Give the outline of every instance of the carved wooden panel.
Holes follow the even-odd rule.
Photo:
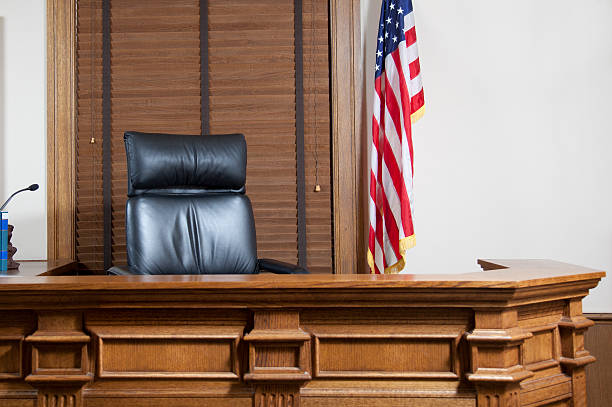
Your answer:
[[[182,335],[184,337],[171,337],[155,335],[139,336],[129,335],[99,335],[98,350],[98,376],[104,378],[167,378],[171,377],[192,378],[204,378],[235,379],[239,377],[237,348],[240,333],[228,334],[205,334]]]
[[[388,310],[370,309],[341,309],[332,311],[324,310],[306,312],[303,317],[304,327],[310,331],[314,338],[313,373],[316,378],[368,378],[373,379],[410,378],[459,380],[462,363],[459,348],[464,332],[470,328],[470,314],[462,311],[451,313],[444,309],[392,309]]]
[[[296,371],[300,371],[300,356],[301,344],[289,343],[276,343],[272,344],[260,343],[253,346],[254,356],[253,370],[277,368],[284,369],[295,369]]]
[[[46,344],[32,343],[32,373],[36,374],[40,373],[49,374],[69,373],[86,374],[88,369],[87,352],[87,346],[82,344],[64,344],[52,343]]]
[[[291,383],[291,385],[311,379],[310,366],[310,335],[299,328],[299,313],[293,310],[282,311],[274,310],[258,310],[254,315],[254,329],[243,338],[249,343],[249,369],[245,377],[247,381],[283,384]]]
[[[63,389],[50,388],[48,389],[40,390],[38,396],[38,407],[80,407],[82,403],[81,391],[71,392],[73,391],[67,391]]]
[[[428,338],[426,334],[418,338],[407,334],[403,337],[391,334],[387,337],[362,335],[345,335],[341,336],[321,334],[316,334],[314,373],[315,377],[350,377],[443,378],[454,379],[458,378],[453,357],[456,337],[446,339]]]
[[[284,385],[272,384],[274,385],[258,385],[254,398],[253,407],[300,407],[301,403],[300,396],[300,390],[298,386]]]

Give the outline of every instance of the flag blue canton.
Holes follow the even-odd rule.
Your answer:
[[[377,42],[376,62],[375,71],[375,77],[380,76],[384,70],[384,60],[386,56],[398,49],[400,42],[405,41],[404,24],[404,17],[413,11],[412,0],[383,0],[383,12],[381,12]]]

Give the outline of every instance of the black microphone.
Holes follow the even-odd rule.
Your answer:
[[[33,184],[28,187],[17,191],[12,194],[4,203],[0,208],[0,211],[2,211],[15,195],[24,191],[28,191],[26,190],[32,191],[36,191],[39,187],[39,185],[37,184]]]

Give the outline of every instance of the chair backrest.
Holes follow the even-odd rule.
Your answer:
[[[248,274],[257,273],[257,261],[255,227],[250,199],[244,195],[246,176],[246,142],[242,134],[196,136],[126,132],[124,136],[127,157],[128,179],[128,199],[126,209],[126,228],[128,265],[134,274]]]

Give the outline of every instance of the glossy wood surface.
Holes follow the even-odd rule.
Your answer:
[[[593,323],[582,315],[581,301],[606,273],[551,261],[505,261],[483,262],[490,271],[459,274],[372,276],[368,275],[250,276],[184,276],[104,277],[98,276],[0,277],[0,397],[0,405],[21,406],[172,406],[544,406],[586,406],[585,366],[595,360],[584,347],[584,332]]]
[[[17,260],[20,264],[19,269],[13,269],[2,272],[0,270],[0,277],[6,276],[17,277],[55,276],[72,275],[76,269],[76,262],[72,260],[59,259],[57,260],[40,261],[38,260]]]

